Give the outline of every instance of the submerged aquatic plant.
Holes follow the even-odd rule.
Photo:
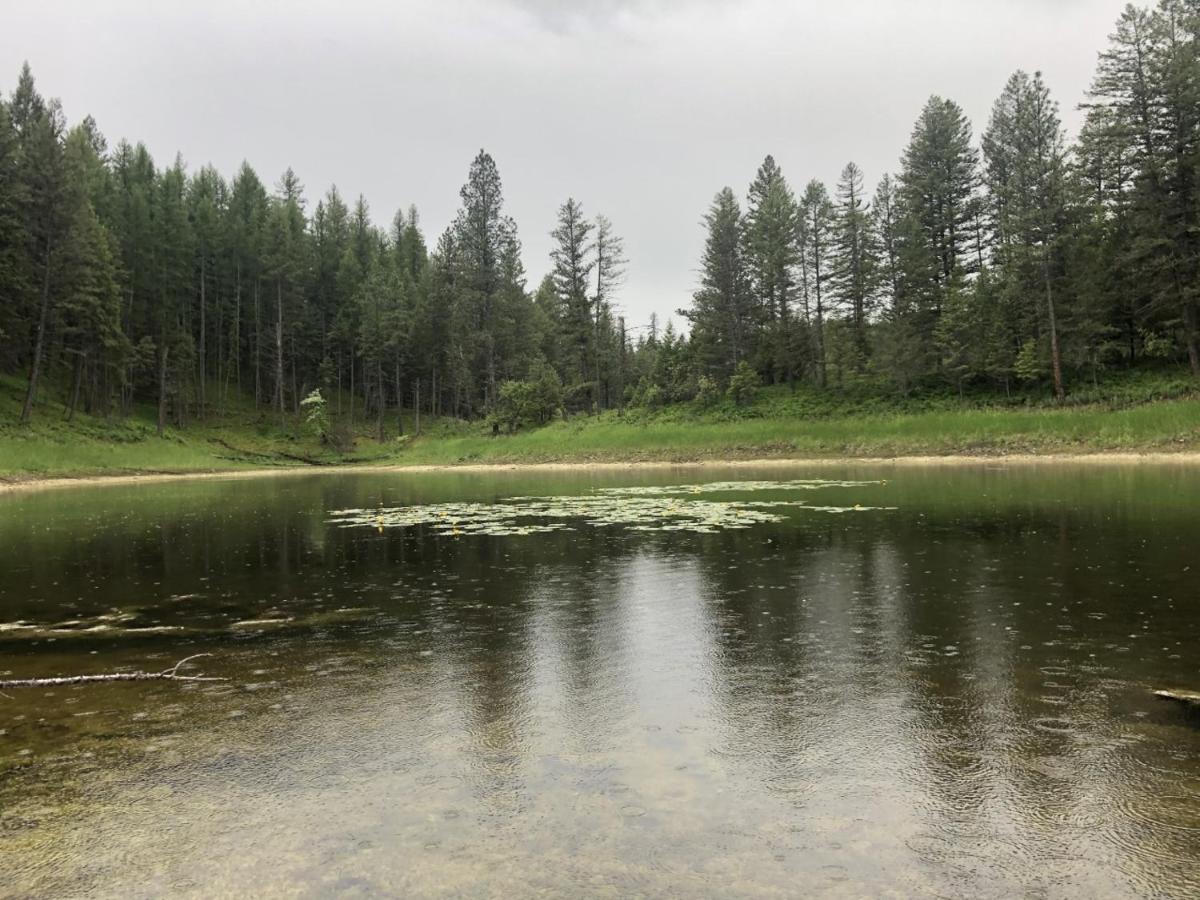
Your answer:
[[[473,535],[523,535],[569,530],[577,524],[599,527],[617,525],[640,531],[681,531],[708,533],[782,521],[784,516],[771,510],[784,507],[831,513],[857,512],[891,508],[855,506],[813,506],[802,500],[748,501],[693,499],[699,493],[812,490],[827,487],[857,487],[880,482],[798,480],[790,481],[723,482],[704,484],[599,489],[589,495],[556,497],[514,497],[495,503],[455,502],[391,508],[333,510],[330,522],[345,527],[371,527],[378,530],[431,525],[435,534],[450,536]]]

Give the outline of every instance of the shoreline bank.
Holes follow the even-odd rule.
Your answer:
[[[894,456],[718,458],[694,460],[588,460],[517,463],[509,462],[479,462],[475,463],[300,466],[224,469],[171,472],[132,472],[90,473],[77,475],[19,476],[0,480],[0,494],[82,486],[119,485],[181,481],[278,477],[306,475],[459,472],[547,472],[641,470],[679,470],[683,471],[790,469],[852,467],[1015,466],[1055,465],[1200,465],[1200,451],[1183,450],[1175,452],[1100,451],[1089,453],[952,454],[948,455],[921,454]]]

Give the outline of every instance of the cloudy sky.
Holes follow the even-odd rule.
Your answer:
[[[773,153],[796,189],[815,176],[832,184],[848,159],[858,162],[872,183],[896,162],[922,103],[933,92],[958,100],[981,131],[993,100],[1013,69],[1042,69],[1072,132],[1097,56],[1123,4],[1120,0],[469,0],[411,0],[136,2],[132,0],[44,0],[38,4],[4,0],[0,63],[10,86],[27,58],[44,94],[60,98],[72,122],[90,112],[110,139],[142,139],[162,164],[179,151],[192,168],[209,161],[229,175],[246,158],[269,184],[290,164],[306,186],[311,205],[334,182],[347,199],[363,192],[380,224],[411,202],[419,207],[431,245],[453,215],[470,159],[483,146],[499,163],[509,211],[519,224],[531,286],[545,273],[555,210],[569,195],[609,217],[626,240],[630,266],[621,301],[632,325],[688,303],[703,237],[699,222],[712,195],[727,183],[742,195],[764,154]]]

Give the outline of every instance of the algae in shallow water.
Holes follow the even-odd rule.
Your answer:
[[[333,511],[330,522],[345,527],[403,528],[423,525],[432,526],[435,534],[450,536],[473,535],[509,536],[571,530],[577,523],[597,527],[619,525],[642,531],[685,531],[703,534],[781,521],[785,516],[769,510],[784,507],[831,513],[858,512],[891,508],[855,506],[813,506],[802,500],[748,501],[693,499],[694,495],[724,492],[807,491],[832,487],[860,487],[881,482],[806,480],[783,481],[718,482],[708,484],[601,488],[589,495],[557,497],[515,497],[495,503],[461,502],[372,509],[346,509]]]

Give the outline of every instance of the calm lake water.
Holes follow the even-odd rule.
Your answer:
[[[1200,897],[1200,716],[1149,694],[1159,686],[1200,690],[1200,467],[1157,467],[1083,466],[545,473],[339,474],[76,488],[0,496],[0,670],[13,677],[163,668],[194,652],[214,683],[141,682],[13,690],[0,699],[0,896],[743,896]],[[840,484],[780,484],[823,478]]]

